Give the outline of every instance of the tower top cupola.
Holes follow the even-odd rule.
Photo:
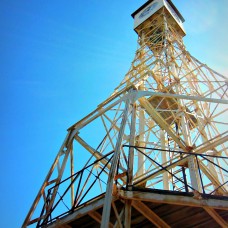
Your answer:
[[[161,14],[161,12],[164,8],[164,12],[169,15],[168,16],[169,23],[171,23],[176,29],[178,31],[184,36],[185,35],[185,31],[183,26],[183,22],[185,21],[183,17],[172,2],[171,0],[149,0],[139,8],[131,15],[134,19],[134,29],[139,35],[139,32],[145,24],[153,20],[157,15]]]

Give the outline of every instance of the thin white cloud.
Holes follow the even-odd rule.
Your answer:
[[[187,14],[191,16],[191,21],[188,25],[187,29],[189,33],[194,34],[198,34],[203,33],[211,29],[216,23],[216,17],[218,16],[219,10],[219,5],[217,1],[201,0],[202,1],[194,0],[190,0],[192,1],[188,1],[188,7],[186,10]]]

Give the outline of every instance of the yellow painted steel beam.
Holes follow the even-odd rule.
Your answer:
[[[177,134],[172,130],[170,126],[164,119],[150,103],[146,98],[143,97],[138,99],[142,107],[145,108],[146,111],[160,127],[167,132],[170,136],[180,147],[183,151],[188,151],[186,150],[186,146],[185,144]]]
[[[153,224],[157,227],[170,228],[170,226],[162,219],[147,206],[142,201],[136,200],[138,201],[132,201],[132,206],[137,210],[144,216]]]
[[[175,94],[159,92],[141,91],[137,91],[134,93],[137,93],[137,98],[148,96],[159,97],[163,97],[172,98],[188,100],[198,101],[214,103],[223,104],[228,104],[228,100],[223,99],[209,98],[204,97],[200,96],[195,96],[179,94]]]
[[[131,191],[127,191],[121,190],[120,193],[120,197],[123,199],[129,199],[137,201],[144,201],[149,202],[162,203],[169,204],[186,206],[199,207],[206,207],[228,211],[228,201],[220,199],[195,199],[192,197],[185,196],[179,195],[172,195],[164,194],[160,193],[160,194],[152,192]]]
[[[204,207],[204,210],[207,211],[208,214],[219,224],[222,228],[226,228],[228,227],[228,223],[212,208]]]
[[[90,211],[89,210],[88,215],[94,219],[96,221],[101,224],[101,220],[102,218],[101,214],[96,211]],[[110,221],[108,227],[111,228],[113,227],[113,225]]]

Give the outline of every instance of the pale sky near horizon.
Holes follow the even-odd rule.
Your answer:
[[[20,227],[49,169],[66,134],[66,129],[92,111],[100,103],[107,98],[122,79],[129,68],[137,46],[137,37],[133,29],[133,20],[130,15],[146,1],[144,0],[118,0],[112,1],[104,0],[94,1],[70,0],[66,1],[60,0],[19,0],[0,0],[0,47],[1,107],[1,153],[0,168],[1,178],[0,211],[1,215],[0,227],[13,228]],[[186,20],[184,24],[187,35],[184,39],[188,51],[199,60],[228,77],[228,25],[228,0],[194,0],[188,1],[172,0]]]

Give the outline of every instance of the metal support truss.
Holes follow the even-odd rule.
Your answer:
[[[205,225],[208,221],[224,227],[227,227],[228,166],[228,133],[227,129],[228,79],[214,71],[191,55],[186,49],[183,42],[183,34],[177,29],[167,10],[163,7],[136,29],[138,35],[138,48],[130,69],[112,95],[98,106],[95,110],[69,128],[68,133],[28,214],[22,226],[24,228],[32,224],[38,227],[69,227],[80,226],[84,216],[90,226],[99,225],[103,227],[132,227],[136,224],[152,224],[157,227],[171,227],[171,223],[181,227],[188,217],[195,223],[196,219],[181,214],[190,207],[195,210],[197,215],[204,215],[197,220]],[[182,220],[176,221],[157,209],[165,205],[172,211],[177,210],[182,216]]]

